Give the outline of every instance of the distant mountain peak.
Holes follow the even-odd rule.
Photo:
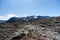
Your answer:
[[[19,22],[26,21],[32,21],[42,19],[46,19],[50,17],[48,16],[28,16],[26,17],[14,17],[10,18],[7,22],[16,22],[21,21]]]

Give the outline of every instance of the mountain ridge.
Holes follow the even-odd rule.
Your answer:
[[[8,20],[6,21],[9,22],[19,22],[17,21],[22,22],[22,21],[31,22],[37,20],[50,18],[49,16],[28,16],[26,17],[12,17]]]

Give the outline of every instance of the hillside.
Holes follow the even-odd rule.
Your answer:
[[[7,21],[3,23],[0,23],[0,40],[60,40],[60,17],[51,17],[43,16],[45,17],[41,16],[28,16],[30,17],[26,17],[18,18],[20,17],[16,18],[16,17],[11,18]]]

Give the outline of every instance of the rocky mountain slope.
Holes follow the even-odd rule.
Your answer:
[[[42,20],[40,16],[39,17],[35,17],[34,15],[34,17],[32,15],[31,20],[29,16],[26,20],[23,16],[22,20],[21,18],[18,18],[14,17],[10,19],[6,22],[2,23],[0,23],[0,40],[60,40],[60,17],[49,17],[45,18],[47,17],[42,17]],[[28,20],[28,21],[27,22],[27,20]],[[33,20],[33,21],[32,22],[32,20]]]
[[[46,19],[50,17],[48,16],[28,16],[26,17],[14,17],[10,18],[7,22],[29,22],[27,21],[31,22],[37,20]]]

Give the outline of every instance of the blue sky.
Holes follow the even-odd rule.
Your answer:
[[[6,19],[7,19],[14,16],[26,16],[35,15],[48,16],[60,16],[60,0],[0,0],[0,19],[3,19],[1,20]]]

